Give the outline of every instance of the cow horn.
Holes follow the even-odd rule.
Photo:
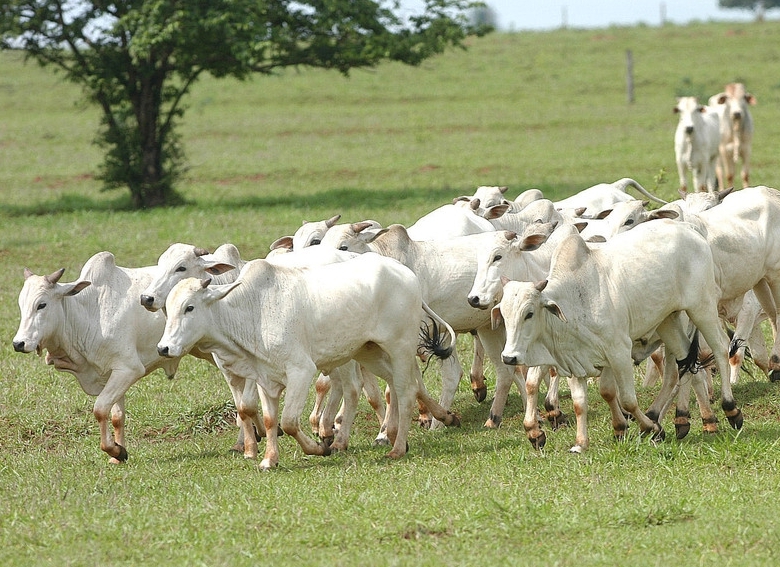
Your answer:
[[[535,284],[535,289],[540,292],[544,290],[548,284],[548,280],[541,280]]]
[[[60,269],[45,277],[46,282],[52,284],[56,284],[62,276],[65,270],[64,268],[60,268]]]
[[[198,257],[206,255],[210,253],[209,251],[203,248],[199,247],[195,247],[194,250],[194,255]]]
[[[470,204],[470,208],[473,210],[477,210],[479,208],[480,204],[480,199],[476,198],[472,200]]]
[[[211,283],[212,279],[210,278],[205,278],[200,281],[202,289],[203,288],[207,288]]]
[[[325,221],[325,223],[328,228],[332,228],[341,217],[341,214],[338,214]]]
[[[507,240],[513,240],[517,237],[517,233],[513,231],[508,231],[508,230],[504,232],[504,235]]]

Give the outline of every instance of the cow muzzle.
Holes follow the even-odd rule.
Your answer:
[[[152,312],[157,311],[157,307],[154,307],[155,300],[155,296],[145,295],[140,295],[140,302],[143,307]]]
[[[20,352],[22,353],[29,352],[25,350],[25,341],[13,341],[13,347],[16,352]]]
[[[515,366],[519,364],[517,355],[502,355],[502,360],[504,364],[508,365]]]
[[[484,305],[482,304],[479,296],[474,295],[469,297],[468,300],[469,305],[475,308],[484,309],[482,310],[487,309],[488,305]]]

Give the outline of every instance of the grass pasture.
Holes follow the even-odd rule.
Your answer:
[[[90,399],[70,375],[56,373],[35,356],[15,354],[10,343],[20,319],[16,302],[25,265],[42,274],[66,267],[64,280],[74,280],[88,256],[109,249],[124,266],[151,265],[169,244],[180,240],[212,248],[233,241],[247,258],[264,256],[271,242],[302,223],[341,213],[343,222],[373,218],[385,224],[409,222],[479,185],[508,184],[512,196],[532,186],[557,199],[598,182],[632,177],[667,200],[677,196],[673,146],[675,95],[713,95],[728,81],[742,80],[757,97],[752,183],[780,187],[780,24],[705,24],[491,35],[413,69],[389,64],[350,76],[302,69],[244,83],[206,79],[194,87],[181,133],[191,169],[180,190],[190,204],[169,210],[129,211],[123,192],[102,193],[93,177],[102,155],[91,143],[99,120],[95,109],[79,104],[79,90],[9,52],[0,55],[0,337],[0,565],[534,565],[713,565],[777,565],[780,534],[780,393],[749,365],[734,393],[746,419],[742,432],[730,431],[720,409],[721,433],[703,437],[696,412],[690,436],[676,442],[670,417],[664,422],[669,439],[657,447],[638,437],[634,426],[626,442],[613,442],[606,405],[591,391],[591,450],[581,457],[568,454],[573,428],[549,432],[545,451],[535,453],[523,435],[521,398],[513,391],[499,431],[483,430],[495,381],[490,367],[488,403],[478,404],[463,380],[454,404],[464,426],[444,431],[411,430],[409,456],[391,463],[371,444],[377,424],[363,401],[348,453],[325,458],[305,457],[292,439],[282,437],[280,469],[267,474],[228,452],[235,434],[224,380],[214,368],[186,359],[172,382],[157,371],[127,393],[129,463],[111,467],[101,451]],[[637,101],[626,104],[624,60],[627,49],[633,52]],[[425,380],[435,392],[439,375],[431,366]],[[656,390],[638,387],[644,407]],[[468,341],[459,343],[464,364],[470,362]],[[571,414],[571,401],[564,390],[562,408]]]

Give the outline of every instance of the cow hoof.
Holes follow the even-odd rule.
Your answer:
[[[388,438],[384,433],[380,433],[375,439],[373,442],[374,447],[375,446],[387,446],[391,445],[391,444]]]
[[[478,388],[472,390],[472,391],[477,402],[482,402],[486,399],[487,395],[487,388],[488,387],[485,386]]]
[[[576,445],[569,449],[569,453],[576,454],[581,454],[584,452],[584,448],[580,445]]]
[[[737,429],[741,429],[743,425],[743,418],[741,410],[737,409],[735,414],[732,416],[726,416],[732,428]]]
[[[548,413],[547,416],[547,420],[554,431],[560,428],[568,425],[568,419],[566,415],[559,410],[555,410]]]
[[[278,463],[273,463],[268,459],[263,459],[260,464],[260,469],[263,471],[269,471],[278,466]]]
[[[119,454],[110,458],[110,464],[120,464],[126,462],[128,458],[128,454],[125,448],[118,444],[116,446],[119,450]]]
[[[685,438],[688,434],[690,430],[690,423],[675,423],[676,439],[681,440]]]
[[[331,447],[334,441],[334,436],[329,436],[331,437],[321,437],[321,444],[325,447]]]
[[[432,420],[431,419],[420,416],[418,420],[420,427],[424,429],[430,429],[432,424]]]
[[[769,375],[769,378],[770,382],[776,382],[780,381],[780,370],[772,370]]]
[[[452,413],[448,413],[448,416],[450,416],[449,423],[445,423],[447,427],[459,427],[461,426],[461,422],[459,418],[456,414]]]
[[[652,435],[651,441],[655,443],[660,443],[664,441],[665,439],[665,431],[663,428],[659,426],[659,430]]]
[[[331,449],[329,445],[326,445],[323,443],[319,445],[321,447],[322,451],[322,456],[330,456],[331,454]]]
[[[542,430],[537,437],[529,437],[529,441],[536,450],[541,450],[544,446],[546,442],[546,435]]]
[[[243,443],[238,443],[237,441],[237,443],[233,445],[230,449],[231,454],[232,453],[238,453],[243,454],[244,450],[244,447]]]

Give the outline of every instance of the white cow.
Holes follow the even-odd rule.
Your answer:
[[[477,250],[477,269],[472,288],[468,294],[467,301],[473,307],[485,310],[491,308],[500,301],[502,293],[501,276],[524,281],[535,281],[544,279],[549,271],[552,254],[560,242],[569,235],[577,233],[576,226],[564,224],[559,226],[553,223],[533,223],[528,226],[522,235],[509,231],[497,232],[492,240],[483,243],[482,247]],[[497,378],[494,400],[485,427],[494,428],[500,425],[511,384]],[[564,423],[565,419],[558,406],[557,374],[549,387],[545,403],[548,419],[556,428]]]
[[[716,108],[720,121],[720,136],[718,169],[717,174],[721,190],[733,186],[736,161],[742,160],[741,176],[743,188],[748,186],[749,178],[750,157],[752,149],[753,121],[749,106],[757,104],[756,98],[747,91],[743,83],[730,83],[725,86],[724,92],[715,95],[709,99],[709,104]]]
[[[583,190],[571,196],[556,202],[556,208],[565,212],[571,216],[580,216],[592,218],[615,203],[623,201],[635,199],[625,191],[631,186],[649,199],[662,205],[667,203],[649,192],[637,182],[630,178],[623,178],[612,183],[601,183]]]
[[[439,407],[425,392],[416,358],[421,322],[428,316],[451,333],[451,329],[423,303],[417,277],[400,263],[370,253],[346,262],[308,268],[281,267],[265,260],[256,260],[247,264],[234,284],[208,287],[208,281],[188,279],[178,283],[166,301],[168,319],[157,349],[164,356],[179,356],[197,345],[211,352],[223,371],[244,390],[238,409],[245,417],[257,412],[258,389],[268,434],[262,469],[277,466],[279,454],[276,428],[280,396],[286,390],[281,428],[297,440],[306,454],[326,455],[330,449],[317,443],[300,430],[300,419],[310,385],[317,370],[327,373],[353,359],[386,380],[391,390],[387,433],[394,445],[388,456],[396,458],[405,454],[414,401],[419,394],[439,419],[450,425],[457,419]],[[245,431],[245,457],[256,458],[257,445],[250,431]],[[447,356],[454,345],[454,332],[447,347],[441,344],[441,337],[436,337],[436,355]],[[345,422],[355,417],[344,415]]]
[[[674,144],[676,163],[678,172],[680,191],[687,192],[687,171],[691,169],[693,180],[693,190],[714,192],[716,184],[716,167],[719,153],[720,133],[720,122],[718,114],[713,107],[699,104],[696,97],[679,97],[673,111],[680,115],[674,137]]]
[[[548,279],[538,283],[506,281],[502,300],[492,311],[494,323],[505,322],[507,339],[502,355],[506,363],[542,367],[555,367],[561,375],[568,375],[577,419],[577,436],[573,451],[580,452],[588,446],[586,378],[598,376],[601,395],[610,405],[615,436],[621,437],[627,424],[620,407],[633,415],[644,433],[661,434],[660,426],[639,410],[634,387],[633,356],[635,345],[658,335],[672,356],[667,356],[667,365],[683,360],[694,350],[678,313],[685,312],[714,350],[717,367],[724,377],[728,371],[727,349],[728,340],[720,324],[717,308],[718,289],[712,252],[706,240],[695,230],[683,223],[665,220],[643,224],[595,248],[590,248],[579,235],[569,235],[554,252]],[[529,439],[535,447],[543,446],[545,438],[536,418],[536,401],[539,377],[546,371],[542,368],[529,373],[524,423]],[[722,406],[733,427],[741,428],[742,416],[734,401],[729,380],[722,380]],[[671,396],[675,384],[666,384],[659,395],[661,408]]]
[[[514,379],[522,388],[522,377],[515,374],[514,369],[501,363],[500,353],[504,340],[503,328],[491,330],[489,313],[471,308],[465,300],[476,274],[476,254],[482,243],[490,241],[496,236],[493,232],[465,236],[444,240],[416,241],[411,239],[403,225],[392,225],[378,234],[366,234],[363,222],[350,225],[338,225],[329,230],[321,245],[360,253],[375,252],[396,259],[411,269],[418,277],[426,303],[458,332],[468,332],[476,330],[488,357],[494,362],[498,382],[510,383]],[[442,369],[443,386],[440,401],[441,405],[448,410],[452,403],[462,371],[455,355],[444,361]],[[472,389],[478,401],[485,399],[486,391],[484,384],[472,382]]]
[[[469,209],[452,204],[447,204],[433,210],[419,219],[407,229],[410,238],[420,241],[429,240],[438,240],[491,231],[495,230],[490,221],[475,214]]]
[[[126,462],[128,456],[125,444],[125,394],[135,382],[160,367],[170,377],[175,374],[180,359],[161,357],[155,348],[163,331],[165,322],[163,313],[149,314],[138,302],[139,295],[153,277],[154,267],[131,269],[117,266],[113,254],[101,251],[86,262],[77,281],[69,283],[59,283],[65,269],[59,270],[47,276],[34,275],[28,268],[24,272],[25,281],[19,296],[21,321],[13,342],[15,351],[25,353],[47,351],[46,362],[56,369],[75,375],[86,394],[97,397],[92,411],[100,426],[101,449],[109,455],[112,463]]]
[[[773,331],[774,343],[769,363],[771,376],[775,377],[780,370],[780,338],[777,332],[780,314],[780,233],[780,193],[773,189],[761,186],[746,188],[726,196],[721,204],[696,214],[687,214],[684,220],[697,226],[705,235],[711,247],[717,271],[720,292],[718,299],[722,302],[738,300],[747,292],[752,289],[769,319]],[[748,339],[745,335],[734,339]]]

